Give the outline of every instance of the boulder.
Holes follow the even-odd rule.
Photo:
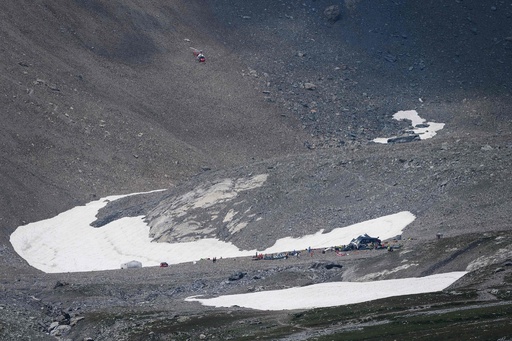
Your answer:
[[[54,286],[54,289],[61,287],[69,285],[67,284],[69,283],[59,281],[58,280]]]
[[[427,128],[431,125],[427,123],[422,123],[421,124],[417,124],[416,123],[415,128]]]
[[[343,266],[341,264],[333,263],[329,263],[325,265],[325,268],[329,270],[334,268],[341,269]]]
[[[415,141],[419,141],[420,139],[419,135],[417,134],[413,134],[411,135],[407,135],[391,138],[386,141],[389,143],[405,143]]]
[[[71,329],[71,326],[67,325],[60,325],[54,329],[50,332],[50,335],[53,336],[57,337],[60,336],[64,336],[70,333]]]
[[[328,6],[324,11],[324,15],[327,19],[329,22],[333,23],[337,21],[341,18],[341,13],[340,9],[338,5],[331,5],[333,6]]]
[[[315,84],[307,82],[307,83],[304,84],[304,88],[307,90],[314,90],[318,87]]]
[[[53,321],[55,322],[52,322],[48,328],[48,332],[50,332],[57,328],[59,326],[59,322]]]
[[[329,270],[335,268],[341,269],[343,266],[340,264],[332,262],[317,262],[311,265],[311,269],[319,269],[324,268]]]
[[[236,273],[231,275],[228,279],[230,281],[236,281],[242,279],[245,275],[246,274],[242,272],[238,272]]]

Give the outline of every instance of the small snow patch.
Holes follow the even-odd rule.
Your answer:
[[[404,111],[399,111],[392,116],[396,120],[407,120],[411,121],[411,125],[413,126],[412,133],[418,135],[421,140],[431,138],[435,136],[439,130],[443,129],[445,125],[444,123],[428,122],[425,119],[421,118],[416,110],[408,110]],[[386,144],[390,141],[388,140],[398,138],[395,136],[388,138],[377,138],[372,141],[376,143]]]

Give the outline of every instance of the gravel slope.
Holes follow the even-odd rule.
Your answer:
[[[214,310],[182,303],[182,298],[195,293],[221,294],[341,279],[352,280],[401,266],[403,260],[420,265],[381,276],[411,276],[464,269],[473,263],[476,271],[457,287],[477,291],[480,300],[506,299],[510,284],[510,181],[511,157],[512,7],[507,1],[410,2],[403,0],[375,2],[367,0],[247,1],[137,1],[120,2],[51,0],[43,2],[22,2],[0,4],[0,66],[2,133],[0,137],[0,271],[0,339],[45,340],[52,320],[70,321],[65,314],[84,318],[71,329],[70,339],[147,339],[150,331],[153,339],[197,339],[210,319],[218,317]],[[343,271],[311,270],[311,259],[276,264],[237,260],[219,262],[216,269],[209,263],[137,271],[46,275],[31,268],[14,253],[7,238],[18,225],[51,217],[69,208],[109,195],[170,188],[169,198],[223,178],[239,178],[258,173],[269,173],[268,185],[245,197],[265,219],[234,235],[226,234],[223,225],[215,226],[217,235],[242,247],[269,245],[275,238],[331,228],[407,209],[419,217],[404,233],[405,250],[391,254],[362,254],[357,259],[343,260]],[[371,144],[373,138],[403,134],[409,123],[391,120],[395,111],[414,109],[425,119],[447,124],[433,140],[384,146]],[[160,196],[109,209],[105,214],[129,215],[138,209],[148,213],[161,202]],[[150,323],[172,316],[182,332],[165,332]],[[259,318],[282,321],[283,315],[256,316],[234,309],[246,327]],[[246,280],[226,286],[226,278],[237,272],[262,275],[263,280]],[[193,59],[190,46],[204,49],[208,62],[200,64]],[[328,20],[323,11],[333,4],[341,10],[338,20]],[[340,261],[328,254],[317,261]],[[436,241],[438,231],[447,238]]]

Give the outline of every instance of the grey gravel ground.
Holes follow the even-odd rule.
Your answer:
[[[512,7],[507,1],[381,1],[233,1],[118,2],[49,0],[44,3],[6,2],[0,5],[1,58],[0,135],[0,340],[54,340],[48,329],[54,321],[61,325],[61,339],[127,340],[250,339],[255,335],[271,340],[277,324],[293,330],[293,313],[262,313],[236,308],[219,311],[182,301],[188,295],[214,295],[304,285],[331,280],[353,280],[411,263],[419,264],[378,278],[404,277],[463,270],[472,265],[475,269],[452,289],[477,291],[477,302],[507,302],[510,289],[511,136],[512,40]],[[163,201],[224,177],[241,178],[260,173],[270,174],[266,185],[227,205],[249,205],[261,218],[236,235],[229,235],[221,224],[215,225],[215,235],[242,248],[264,248],[280,237],[326,230],[408,209],[418,217],[403,233],[400,252],[365,252],[345,258],[325,254],[273,262],[258,262],[242,259],[136,270],[44,275],[16,256],[8,240],[15,227],[54,216],[68,209],[105,196],[168,188],[167,193],[139,198],[108,208],[99,219],[126,216],[150,212]],[[392,120],[391,115],[403,109],[415,109],[425,119],[447,124],[433,140],[381,146],[372,143],[372,138],[405,134],[410,124]],[[315,262],[332,262],[343,264],[343,269],[310,269]],[[197,64],[189,47],[203,48],[208,62]],[[336,22],[325,17],[324,10],[338,4],[341,14]],[[302,330],[300,339],[317,338],[323,330]],[[230,275],[246,273],[240,281],[229,281]],[[236,332],[242,325],[249,336]]]

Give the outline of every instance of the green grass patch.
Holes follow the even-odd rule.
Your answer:
[[[293,322],[302,326],[311,328],[341,321],[364,321],[369,319],[376,320],[384,320],[394,313],[412,310],[427,310],[433,307],[437,309],[464,305],[469,301],[474,299],[478,296],[474,290],[467,290],[454,293],[430,293],[418,295],[401,296],[388,298],[357,304],[327,308],[320,308],[297,314],[294,317]]]
[[[485,307],[472,307],[468,309],[460,308],[446,312],[442,309],[438,311],[431,311],[426,314],[402,314],[394,316],[389,323],[378,325],[370,325],[356,330],[339,332],[314,339],[319,341],[336,340],[375,340],[390,339],[413,340],[466,340],[470,339],[485,340],[497,340],[501,338],[508,338],[512,336],[512,304]]]

